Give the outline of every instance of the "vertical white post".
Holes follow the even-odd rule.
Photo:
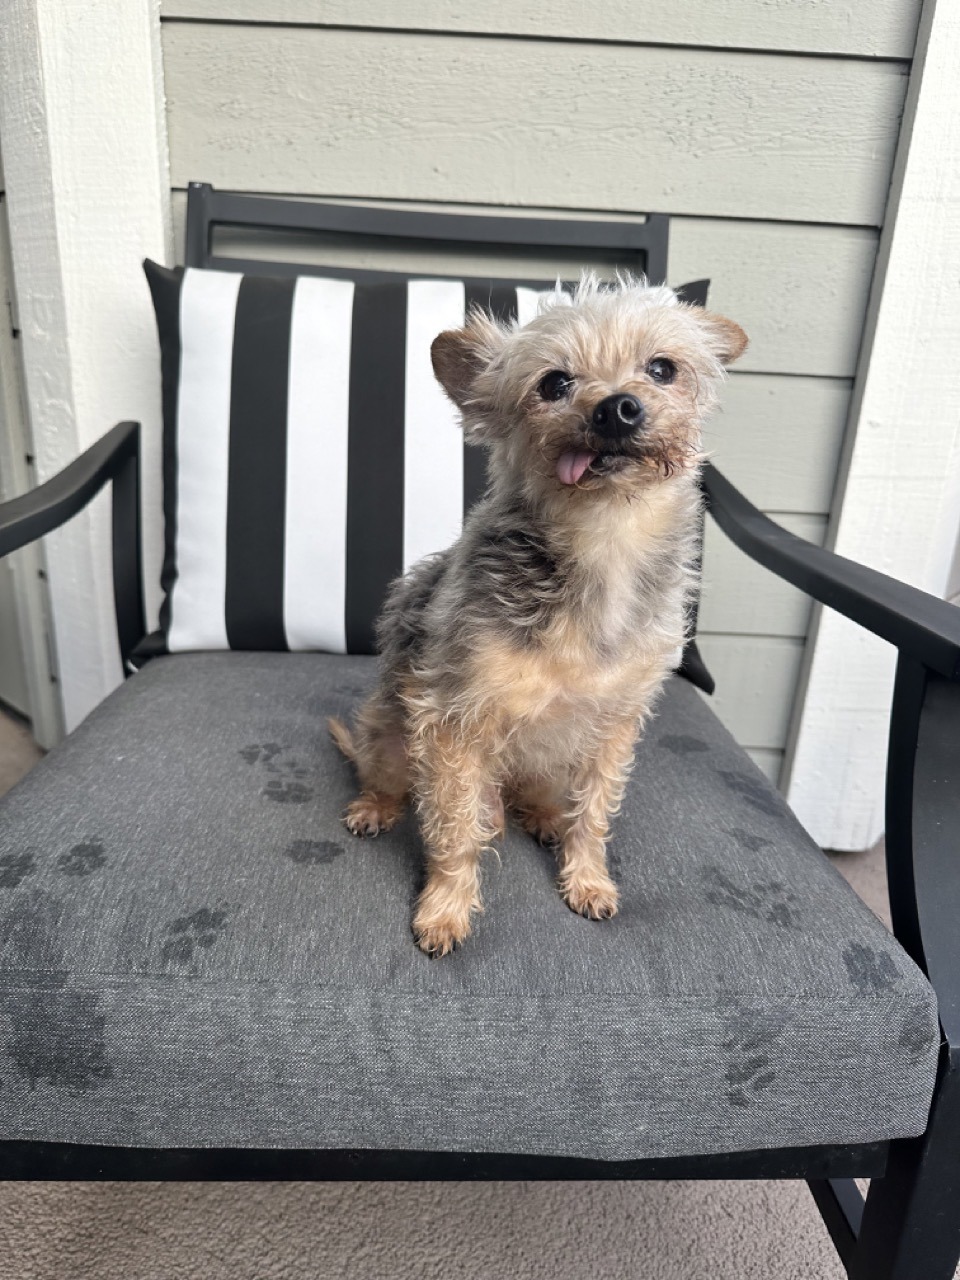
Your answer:
[[[140,419],[145,431],[144,506],[149,515],[145,546],[149,612],[156,612],[160,539],[160,381],[152,313],[140,263],[144,256],[170,260],[172,240],[157,0],[5,0],[0,41],[0,114],[14,283],[20,317],[26,398],[39,480],[47,479],[122,418]],[[108,499],[99,498],[92,509],[49,538],[46,549],[57,658],[66,728],[71,730],[121,679],[113,617]]]
[[[960,6],[953,0],[925,0],[852,407],[852,449],[833,544],[835,551],[940,596],[947,594],[960,521],[960,74]],[[825,609],[811,638],[812,656],[795,739],[787,798],[821,846],[844,850],[866,848],[882,833],[885,757],[895,659],[895,650]]]

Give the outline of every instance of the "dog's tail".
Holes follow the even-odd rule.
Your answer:
[[[327,722],[330,733],[334,741],[343,754],[348,760],[356,762],[356,751],[352,735],[348,727],[341,721],[334,717],[329,717]]]

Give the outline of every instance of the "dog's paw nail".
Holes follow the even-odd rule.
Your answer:
[[[403,815],[403,802],[392,798],[384,798],[361,796],[350,803],[342,819],[352,833],[362,838],[376,836],[393,828]]]
[[[439,958],[456,950],[462,943],[468,931],[462,931],[451,925],[433,925],[420,929],[414,927],[414,936],[417,946],[432,959]]]
[[[342,819],[343,823],[352,834],[359,838],[364,838],[371,833],[369,825],[359,821],[352,815],[347,814]]]
[[[583,917],[594,920],[607,920],[616,915],[618,908],[618,891],[611,881],[607,885],[571,886],[564,893],[564,899],[572,910]]]

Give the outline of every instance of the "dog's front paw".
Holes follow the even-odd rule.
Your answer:
[[[578,914],[594,920],[610,919],[618,912],[619,894],[615,884],[609,877],[573,880],[562,888],[562,894],[568,906]]]
[[[465,923],[454,917],[433,919],[425,923],[419,923],[416,917],[413,923],[413,930],[416,943],[419,948],[432,958],[437,958],[452,952],[463,942],[470,932],[469,922]]]
[[[399,821],[403,813],[403,802],[389,797],[364,794],[351,802],[344,813],[343,822],[353,834],[361,837],[376,836],[382,831],[388,831]]]
[[[432,957],[440,957],[456,949],[469,936],[473,911],[480,909],[479,898],[465,888],[451,893],[449,886],[445,886],[439,891],[428,883],[418,901],[412,924],[415,940],[419,948]]]

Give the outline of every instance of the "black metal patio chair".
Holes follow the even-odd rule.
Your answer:
[[[643,741],[610,853],[624,895],[621,915],[602,926],[572,915],[552,890],[549,858],[520,832],[507,832],[502,866],[486,872],[490,912],[462,952],[432,964],[413,947],[408,924],[419,864],[416,828],[408,822],[375,842],[351,842],[338,822],[352,779],[326,736],[326,715],[348,713],[374,678],[364,619],[340,652],[162,652],[144,642],[139,523],[139,427],[123,422],[51,481],[0,507],[0,556],[58,528],[109,483],[113,493],[113,566],[119,646],[130,677],[0,804],[0,1177],[11,1179],[555,1179],[806,1178],[849,1275],[857,1280],[948,1280],[960,1254],[960,929],[960,785],[960,614],[949,605],[794,537],[760,513],[711,465],[703,480],[709,514],[739,547],[774,573],[898,647],[899,661],[890,737],[886,844],[894,937],[857,899],[688,680],[671,677],[657,720]],[[217,257],[212,229],[230,225],[409,245],[558,248],[665,278],[668,219],[631,222],[427,214],[228,195],[195,183],[189,194],[187,265],[276,278],[304,273],[393,286],[397,273]],[[364,448],[349,456],[374,473],[388,463]],[[483,483],[464,466],[464,502]],[[872,1179],[865,1204],[854,1179]],[[371,589],[355,608],[376,611]]]

